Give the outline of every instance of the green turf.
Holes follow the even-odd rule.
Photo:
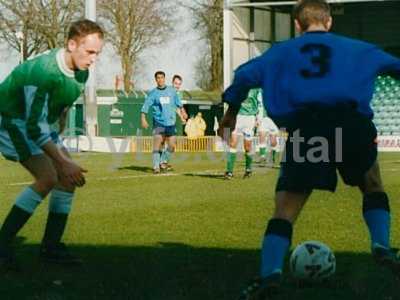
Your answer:
[[[235,299],[244,283],[257,274],[259,267],[259,247],[266,223],[273,210],[272,198],[278,170],[266,168],[257,169],[254,177],[246,180],[240,179],[244,168],[242,160],[238,162],[236,176],[232,181],[220,180],[225,165],[222,156],[176,155],[174,164],[175,170],[171,176],[152,176],[149,155],[78,154],[74,157],[89,170],[86,186],[78,191],[65,239],[75,253],[83,257],[86,262],[83,267],[67,268],[43,265],[38,262],[37,253],[45,222],[46,204],[41,205],[34,216],[22,230],[17,241],[17,256],[23,267],[23,272],[0,274],[0,299],[84,299],[193,300]],[[282,293],[275,299],[363,299],[400,299],[399,285],[388,272],[377,267],[369,256],[369,241],[361,213],[361,199],[357,189],[346,187],[340,183],[336,194],[315,191],[298,221],[295,231],[293,245],[311,239],[324,241],[334,250],[337,260],[337,273],[329,283],[298,288],[288,277]],[[400,246],[400,192],[399,188],[400,154],[382,154],[380,158],[383,178],[392,203],[393,245]],[[16,164],[0,159],[0,223],[4,218],[17,194],[30,180],[29,174]]]

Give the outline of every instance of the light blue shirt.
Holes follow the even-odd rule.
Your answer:
[[[167,86],[162,89],[158,88],[158,87],[150,91],[142,107],[141,112],[147,114],[150,108],[152,108],[153,122],[163,126],[174,126],[176,123],[176,109],[182,107],[182,103],[174,87]]]

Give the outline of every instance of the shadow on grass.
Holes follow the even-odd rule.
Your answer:
[[[211,173],[203,172],[205,173],[200,172],[188,173],[182,174],[185,176],[192,177],[209,178],[214,179],[225,180],[224,173],[222,170],[221,173]],[[276,167],[270,167],[266,168],[260,167],[254,167],[253,170],[253,175],[257,176],[262,175],[269,174],[269,171],[273,169],[279,169],[279,167],[275,168]],[[237,178],[242,179],[244,174],[244,171],[240,171],[236,172],[235,170],[234,174],[234,178]]]
[[[130,165],[132,166],[121,167],[117,169],[120,170],[125,170],[138,171],[146,173],[152,173],[153,171],[154,170],[150,167],[146,166],[142,166]]]
[[[184,176],[192,177],[209,178],[214,179],[225,180],[224,175],[222,173],[220,174],[201,173],[185,173]]]
[[[77,267],[65,267],[40,264],[37,259],[38,245],[21,245],[17,257],[24,269],[18,273],[2,274],[0,282],[0,299],[56,299],[124,299],[147,300],[228,300],[236,299],[244,283],[254,276],[258,266],[259,251],[254,249],[233,249],[199,248],[177,243],[160,243],[153,246],[114,246],[72,245],[71,250],[85,259],[85,265]],[[336,275],[328,282],[300,288],[289,278],[285,278],[281,293],[272,299],[278,300],[301,299],[313,300],[326,299],[399,300],[398,283],[389,272],[375,265],[367,253],[349,253],[337,252],[336,256],[338,265]]]

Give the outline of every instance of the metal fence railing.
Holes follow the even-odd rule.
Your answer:
[[[201,137],[194,139],[190,139],[184,136],[176,137],[177,141],[176,146],[176,152],[212,152],[216,150],[216,136],[207,136]],[[131,144],[131,152],[136,152],[149,153],[153,151],[153,137],[149,136],[150,137],[145,136],[141,137],[133,137]]]

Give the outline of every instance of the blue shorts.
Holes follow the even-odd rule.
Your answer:
[[[14,161],[24,161],[35,155],[39,155],[44,153],[42,149],[32,140],[28,137],[26,125],[26,120],[8,118],[0,115],[0,152],[6,159]],[[57,133],[46,126],[42,126],[43,133],[49,136],[49,137],[59,148],[63,148],[62,143]]]
[[[175,125],[169,126],[164,126],[160,124],[156,123],[153,126],[153,135],[160,135],[169,137],[170,136],[175,136],[177,132],[176,130],[176,126]]]

